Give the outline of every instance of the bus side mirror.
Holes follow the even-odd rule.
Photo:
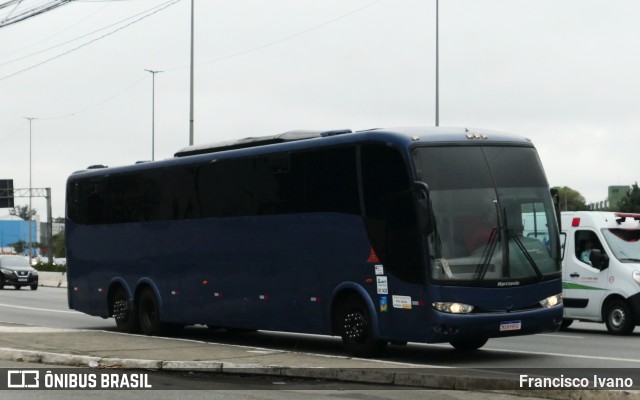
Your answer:
[[[432,225],[430,208],[428,199],[421,198],[417,200],[417,215],[418,227],[421,233],[430,234],[433,230]]]
[[[609,257],[601,252],[601,250],[597,249],[592,249],[590,253],[590,257],[591,265],[595,268],[601,270],[607,269],[609,265]]]
[[[413,185],[413,189],[422,195],[417,201],[417,221],[420,232],[427,234],[433,232],[433,226],[430,197],[429,187],[426,183],[419,181],[415,181]]]
[[[562,229],[561,222],[561,215],[560,196],[558,190],[554,188],[551,188],[550,191],[555,211],[557,221],[559,230],[559,233]]]

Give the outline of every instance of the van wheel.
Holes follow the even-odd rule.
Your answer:
[[[386,349],[387,341],[381,340],[375,337],[370,315],[366,304],[359,295],[351,294],[346,300],[342,306],[338,311],[336,316],[337,328],[342,338],[343,344],[346,350],[353,355],[359,357],[372,357],[382,355]]]
[[[118,330],[125,333],[137,333],[140,329],[135,307],[130,304],[126,291],[122,287],[118,287],[115,291],[112,297],[110,307],[112,316],[114,317],[116,324]]]
[[[488,342],[488,338],[478,338],[474,339],[457,341],[453,341],[449,343],[457,350],[466,352],[470,351],[474,351],[484,346]]]
[[[605,312],[605,323],[609,332],[613,334],[622,335],[628,335],[634,330],[635,324],[632,318],[628,305],[622,300],[613,300],[608,305]]]
[[[31,286],[30,284],[30,289],[32,290],[36,290],[38,289],[38,285],[36,284],[32,284]]]
[[[21,288],[21,286],[19,285],[14,285],[15,290],[20,290]]]

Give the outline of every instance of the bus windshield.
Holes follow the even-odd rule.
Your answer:
[[[556,220],[547,182],[535,149],[530,147],[498,146],[459,146],[455,147],[417,147],[413,153],[418,177],[429,186],[433,229],[429,235],[430,275],[433,280],[463,283],[486,284],[507,281],[539,281],[549,277],[557,277],[560,270]]]
[[[623,262],[636,263],[640,262],[640,230],[636,229],[625,229],[612,228],[608,229],[603,229],[602,231],[606,241],[614,255],[619,261]]]

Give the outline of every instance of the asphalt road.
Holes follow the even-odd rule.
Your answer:
[[[406,346],[391,346],[384,359],[398,363],[425,366],[483,368],[640,368],[640,331],[638,327],[631,336],[614,336],[607,333],[604,325],[576,322],[569,330],[558,333],[490,340],[480,351],[464,354],[455,351],[447,344],[410,344]],[[0,290],[0,322],[24,324],[47,327],[115,331],[115,322],[111,319],[105,320],[68,310],[66,299],[66,289],[41,287],[36,291],[24,289],[18,291],[11,289]],[[187,328],[182,338],[209,342],[240,345],[334,356],[345,356],[339,338],[272,332],[261,332],[242,334],[231,334],[223,330],[213,331],[201,326]]]

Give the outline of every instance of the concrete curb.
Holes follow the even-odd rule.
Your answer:
[[[471,376],[430,374],[425,372],[397,371],[370,369],[343,369],[309,368],[304,369],[278,366],[268,366],[256,364],[239,364],[215,361],[193,361],[151,360],[108,358],[6,348],[0,348],[0,359],[23,362],[98,368],[120,368],[178,372],[192,371],[218,373],[281,376],[296,378],[305,378],[365,383],[385,384],[428,389],[451,390],[465,390],[491,392],[520,396],[526,396],[558,400],[582,400],[591,399],[624,400],[640,399],[640,390],[514,390],[514,379]]]
[[[58,287],[67,288],[67,281],[66,272],[60,272],[38,271],[38,285],[48,287]]]

